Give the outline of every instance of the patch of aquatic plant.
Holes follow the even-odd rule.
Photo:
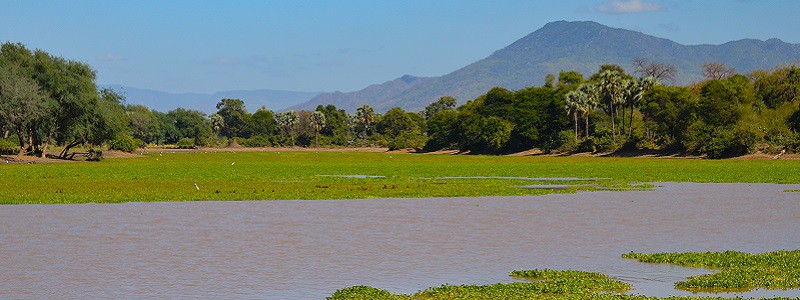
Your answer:
[[[621,294],[631,289],[628,284],[611,278],[604,274],[570,270],[560,271],[544,269],[545,270],[521,270],[511,272],[511,276],[528,280],[530,282],[501,283],[485,285],[445,285],[434,287],[412,294],[395,294],[385,290],[367,286],[356,286],[338,290],[326,299],[333,300],[353,300],[357,299],[394,300],[433,300],[466,299],[505,299],[509,300],[536,299],[570,300],[585,299],[612,300],[646,300],[669,299],[675,300],[692,299],[727,299],[715,297],[676,297],[662,298]]]
[[[786,190],[783,192],[792,193],[800,193],[800,189],[796,189],[798,190]]]
[[[363,286],[352,287],[336,291],[329,299],[335,300],[350,299],[485,299],[580,299],[597,296],[601,293],[607,295],[626,292],[630,289],[629,284],[614,280],[603,274],[569,270],[564,271],[546,270],[523,270],[511,272],[511,276],[532,281],[528,282],[502,283],[485,285],[444,285],[423,290],[412,295],[394,294],[384,290]]]
[[[683,266],[716,269],[720,271],[715,273],[689,277],[686,281],[676,282],[676,288],[696,292],[713,292],[746,291],[758,288],[771,289],[781,289],[800,288],[800,249],[791,251],[778,251],[753,254],[733,251],[719,252],[656,253],[652,254],[633,253],[623,254],[623,258],[635,259],[641,262],[672,264]]]

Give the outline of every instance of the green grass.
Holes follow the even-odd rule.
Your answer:
[[[522,157],[400,154],[378,153],[286,152],[280,153],[175,153],[153,154],[138,158],[110,158],[100,162],[0,165],[0,204],[156,201],[304,199],[329,199],[395,197],[427,197],[505,195],[538,195],[555,191],[514,188],[539,182],[505,179],[434,179],[438,177],[465,176],[537,177],[571,177],[610,178],[610,180],[592,184],[625,188],[627,183],[656,181],[800,183],[800,161],[746,160],[708,160],[686,159],[563,157]],[[385,176],[385,178],[342,178],[318,175],[355,174]],[[573,192],[578,188],[572,188],[561,192]]]
[[[691,267],[698,267],[718,269],[717,273],[695,276],[676,283],[676,288],[696,292],[746,291],[757,288],[778,289],[800,288],[800,250],[780,251],[752,254],[732,251],[716,252],[663,253],[647,254],[636,253],[622,254],[623,258],[635,259],[641,262],[652,263],[665,263]]]
[[[368,286],[357,286],[339,290],[326,299],[333,300],[354,300],[358,299],[391,300],[434,300],[457,299],[505,299],[509,300],[524,299],[605,299],[612,300],[677,299],[699,299],[695,297],[680,297],[660,298],[621,294],[631,289],[628,284],[611,278],[603,274],[569,270],[563,271],[543,270],[512,271],[511,276],[528,280],[530,282],[503,283],[484,285],[443,285],[439,287],[430,288],[413,294],[394,294],[388,291]],[[722,298],[703,297],[702,299],[726,299]]]

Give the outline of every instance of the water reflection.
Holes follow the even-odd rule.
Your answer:
[[[602,272],[632,283],[635,293],[658,296],[691,294],[673,289],[673,282],[708,270],[646,264],[620,258],[620,254],[630,252],[715,251],[732,250],[758,252],[797,248],[800,243],[800,231],[793,230],[800,221],[799,194],[782,192],[799,186],[734,184],[667,184],[653,191],[585,193],[536,197],[506,197],[314,201],[207,202],[0,206],[0,298],[228,298],[321,299],[340,288],[355,285],[368,285],[407,293],[442,284],[480,284],[514,281],[507,275],[511,270],[536,268],[571,269]],[[800,296],[797,291],[763,291],[736,294],[742,296]]]

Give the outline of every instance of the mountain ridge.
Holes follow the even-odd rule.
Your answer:
[[[408,75],[379,84],[373,84],[361,90],[346,93],[338,92],[321,94],[308,101],[291,107],[293,109],[313,109],[320,104],[332,104],[351,112],[364,103],[371,105],[380,113],[397,106],[407,110],[418,111],[441,96],[448,95],[456,97],[461,104],[473,99],[496,86],[514,90],[543,83],[547,74],[557,75],[559,71],[579,71],[586,77],[594,73],[601,64],[618,64],[629,72],[633,71],[632,61],[635,56],[651,61],[672,64],[678,67],[677,84],[685,84],[702,79],[702,63],[717,61],[733,67],[739,72],[746,73],[756,69],[772,68],[778,65],[800,61],[800,44],[787,43],[777,38],[771,38],[765,41],[754,39],[743,39],[719,44],[684,45],[665,38],[656,37],[632,30],[609,27],[592,21],[556,21],[548,24],[484,58],[442,76],[430,77],[416,77]],[[417,79],[405,84],[398,83],[408,77]]]

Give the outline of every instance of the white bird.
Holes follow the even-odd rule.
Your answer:
[[[4,161],[6,162],[4,163],[9,164],[9,161],[7,160]]]
[[[232,166],[236,163],[234,162],[232,162],[231,165]]]
[[[195,183],[194,185],[197,190],[199,191],[200,190],[198,185]]]

